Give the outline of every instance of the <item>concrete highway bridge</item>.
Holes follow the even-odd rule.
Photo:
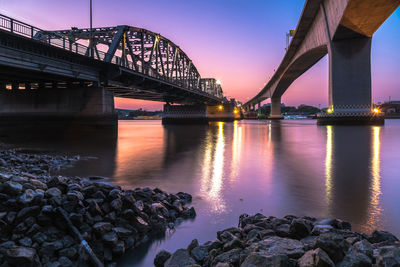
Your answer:
[[[280,65],[273,76],[261,91],[249,101],[242,106],[248,111],[254,109],[256,105],[269,98],[271,99],[271,119],[281,119],[281,98],[291,84],[300,76],[327,54],[329,55],[329,108],[327,113],[320,114],[318,118],[318,124],[381,124],[385,121],[381,115],[373,112],[371,90],[371,48],[372,36],[382,24],[396,9],[400,4],[400,0],[307,0],[290,45]]]
[[[217,110],[225,102],[220,82],[212,78],[202,78],[192,61],[182,49],[167,38],[148,30],[124,25],[119,26],[88,29],[71,28],[70,30],[47,31],[0,14],[0,120],[9,123],[20,124],[29,121],[81,121],[85,124],[102,125],[116,125],[117,119],[114,109],[114,97],[130,98],[166,102],[165,108],[170,121],[177,117],[206,120],[209,109]],[[234,111],[229,107],[224,110]],[[227,114],[232,117],[233,112]]]

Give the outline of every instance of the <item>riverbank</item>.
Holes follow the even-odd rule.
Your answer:
[[[185,193],[169,194],[159,189],[139,188],[132,190],[123,190],[120,186],[114,185],[99,177],[82,178],[61,176],[57,174],[60,169],[70,166],[82,158],[78,156],[72,157],[55,155],[39,154],[31,151],[14,149],[0,151],[0,265],[11,266],[96,266],[116,266],[115,260],[129,250],[155,237],[163,236],[166,230],[174,228],[175,224],[184,219],[194,218],[196,214],[193,208],[187,208],[186,205],[191,202],[191,195]]]
[[[244,214],[239,217],[238,227],[233,227],[217,232],[217,240],[209,241],[200,246],[196,238],[184,249],[179,249],[172,254],[166,251],[160,251],[154,259],[154,263],[156,267],[191,266],[207,266],[228,267],[237,266],[246,267],[291,266],[307,267],[316,266],[400,266],[400,244],[398,238],[388,232],[375,230],[371,235],[358,233],[351,230],[350,223],[335,219],[318,220],[310,217],[298,217],[289,215],[283,218],[267,217],[261,214],[251,216]]]

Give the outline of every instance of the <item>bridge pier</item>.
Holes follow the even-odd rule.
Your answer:
[[[361,37],[357,38],[345,39],[330,42],[329,47],[329,108],[328,112],[318,115],[318,125],[335,124],[373,124],[379,125],[384,124],[384,118],[382,114],[377,114],[372,111],[371,76],[371,42],[372,38],[366,37]]]
[[[271,98],[271,112],[269,117],[268,118],[268,119],[273,120],[280,120],[284,118],[281,113],[281,97],[274,97],[276,98]]]
[[[55,128],[62,128],[67,127],[70,131],[74,126],[81,130],[86,127],[93,128],[117,128],[117,116],[114,110],[114,101],[113,94],[103,88],[78,85],[74,86],[60,86],[48,84],[37,87],[32,87],[32,84],[10,83],[1,83],[0,90],[0,126],[5,127],[34,129]]]

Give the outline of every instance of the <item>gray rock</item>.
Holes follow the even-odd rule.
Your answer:
[[[132,235],[133,232],[130,230],[126,229],[122,227],[115,227],[111,229],[117,234],[118,238],[123,239],[125,239]]]
[[[165,262],[171,257],[171,253],[167,252],[169,251],[161,250],[163,251],[158,252],[154,260],[154,265],[157,267],[164,267]]]
[[[71,247],[62,249],[58,252],[59,254],[59,256],[64,256],[70,259],[74,259],[77,255],[77,251],[74,247]]]
[[[362,240],[357,242],[353,244],[352,248],[351,246],[351,251],[353,251],[359,253],[364,254],[370,258],[374,257],[373,256],[373,249],[372,245],[366,240],[364,239]]]
[[[187,250],[183,249],[178,249],[165,263],[164,267],[179,267],[194,264],[196,264],[195,260],[189,256],[189,254]]]
[[[289,235],[294,237],[295,238],[300,239],[305,237],[309,235],[311,231],[312,227],[312,226],[307,220],[301,219],[293,219],[290,225],[289,234]]]
[[[238,239],[234,239],[228,242],[223,245],[223,251],[227,251],[237,248],[244,248],[244,244]]]
[[[120,256],[124,254],[125,252],[125,245],[123,241],[118,241],[116,245],[113,246],[112,251],[113,249],[113,254],[117,254],[115,255]]]
[[[62,256],[58,259],[58,263],[59,262],[61,267],[69,267],[73,266],[73,264],[71,260],[64,256]]]
[[[21,239],[17,242],[22,246],[27,247],[30,247],[32,244],[32,242],[31,238],[27,237],[25,237]]]
[[[13,247],[15,248],[11,248],[7,249],[6,254],[7,261],[11,264],[15,266],[38,266],[36,265],[37,263],[35,258],[36,256],[36,252],[34,249],[26,247]]]
[[[45,190],[47,190],[47,185],[44,183],[36,179],[32,179],[30,182],[38,189]]]
[[[204,246],[197,246],[191,251],[191,255],[196,261],[197,262],[201,264],[203,263],[208,254],[208,247]]]
[[[398,241],[397,237],[390,233],[385,231],[381,231],[375,230],[372,234],[372,235],[369,241],[372,243],[377,243],[385,241],[389,241],[391,242]]]
[[[218,263],[228,263],[233,265],[234,266],[238,266],[240,261],[241,249],[234,249],[227,252],[220,254],[213,259],[211,266],[215,266]],[[213,250],[209,252],[211,253],[215,250]]]
[[[310,234],[313,235],[320,235],[324,233],[328,233],[333,231],[333,226],[329,225],[320,225],[318,224],[314,226]]]
[[[195,248],[199,246],[198,240],[197,239],[193,239],[189,245],[188,244],[187,250],[190,255],[191,253],[191,251]]]
[[[36,194],[34,193],[36,192],[31,189],[26,189],[28,190],[25,190],[24,194],[20,196],[19,201],[20,203],[24,204],[28,204],[32,202]]]
[[[97,222],[97,223],[93,225],[93,230],[97,233],[101,235],[105,234],[106,233],[111,231],[113,227],[114,226],[110,223],[106,222]]]
[[[348,248],[348,244],[341,235],[330,233],[326,233],[319,236],[318,237],[314,242],[314,249],[319,248],[323,249],[329,256],[333,261],[335,263],[342,261]]]
[[[122,202],[120,198],[117,198],[113,200],[110,204],[110,205],[112,208],[113,209],[117,211],[121,211],[122,207]]]
[[[112,246],[116,245],[118,241],[118,237],[116,233],[112,231],[102,235],[102,240],[107,244]]]
[[[272,236],[257,243],[253,244],[249,247],[251,251],[264,251],[268,255],[275,255],[282,254],[286,255],[291,258],[295,258],[296,259],[301,257],[304,253],[304,245],[300,241],[293,239],[277,237],[278,236]]]
[[[268,267],[272,266],[281,267],[287,267],[291,266],[289,259],[286,255],[266,255],[262,253],[251,253],[244,261],[240,266],[243,267]]]
[[[282,225],[278,225],[275,229],[276,236],[277,235],[281,237],[289,237],[290,235],[290,225],[288,224],[280,224]]]
[[[326,252],[319,248],[316,249],[307,251],[298,261],[298,266],[301,267],[334,267],[335,265]]]
[[[376,262],[378,266],[400,266],[400,248],[393,246],[383,246],[385,247],[380,247],[378,250],[378,254],[376,258]]]
[[[364,254],[355,252],[356,251],[351,251],[344,257],[343,261],[338,264],[337,266],[342,267],[364,267],[372,266],[372,262],[370,258]]]
[[[21,184],[13,181],[8,181],[4,183],[3,192],[9,195],[17,195],[21,193],[23,188]]]
[[[52,197],[59,198],[61,197],[62,193],[57,187],[54,187],[50,188],[45,191],[45,195],[50,198]]]
[[[189,209],[187,209],[182,212],[181,216],[185,219],[192,219],[196,217],[196,213],[194,208],[192,207]]]

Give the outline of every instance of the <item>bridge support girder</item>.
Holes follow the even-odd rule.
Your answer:
[[[371,73],[371,44],[372,38],[366,37],[360,37],[356,38],[346,39],[329,42],[329,109],[327,113],[320,114],[318,118],[318,124],[322,125],[329,124],[384,124],[384,117],[380,114],[375,114],[372,110]]]
[[[268,119],[273,120],[279,120],[283,119],[283,117],[281,113],[281,97],[274,97],[276,98],[271,98],[271,112],[269,117],[268,118]]]

